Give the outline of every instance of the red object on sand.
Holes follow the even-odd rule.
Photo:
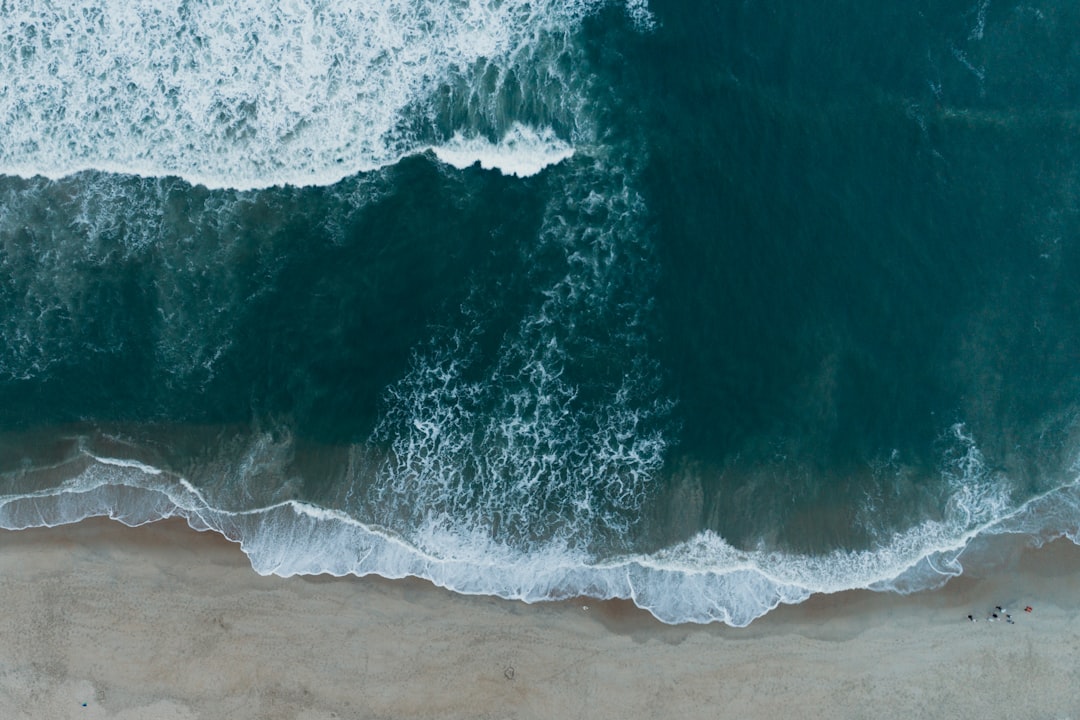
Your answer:
[[[1025,612],[1030,613],[1032,612],[1033,608],[1030,606],[1026,606],[1024,609]]]

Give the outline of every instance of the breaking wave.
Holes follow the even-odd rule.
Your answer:
[[[6,136],[0,147],[0,174],[57,178],[88,169],[150,177],[175,176],[212,188],[254,188],[285,184],[325,185],[432,147],[459,158],[464,145],[478,136],[499,147],[502,138],[534,133],[564,150],[589,132],[580,78],[575,76],[574,32],[585,18],[607,4],[607,0],[541,1],[362,0],[358,2],[256,0],[222,3],[199,0],[166,6],[150,1],[81,0],[0,6],[0,124]],[[651,22],[645,2],[629,0],[625,11],[639,25]],[[519,162],[536,162],[509,159],[510,172],[521,172]]]
[[[143,461],[96,454],[84,448],[63,463],[37,472],[62,472],[70,477],[55,488],[0,496],[0,526],[9,529],[55,526],[104,515],[133,526],[172,517],[184,518],[194,530],[213,530],[240,544],[258,573],[279,575],[316,574],[424,578],[453,591],[534,602],[584,596],[629,599],[665,623],[716,622],[742,627],[781,604],[800,603],[811,595],[860,588],[906,592],[935,587],[963,571],[964,554],[983,536],[1007,533],[1025,535],[1037,544],[1061,535],[1080,542],[1080,477],[1015,506],[991,486],[983,467],[970,466],[969,473],[956,477],[945,517],[897,533],[871,550],[834,551],[818,555],[737,549],[709,530],[652,553],[610,553],[575,545],[569,536],[533,539],[529,548],[520,544],[521,538],[494,537],[489,525],[447,524],[439,513],[432,513],[405,535],[375,523],[362,522],[347,511],[289,499],[250,509],[225,509],[185,479]],[[979,459],[974,445],[968,461]]]
[[[438,159],[461,170],[478,163],[483,169],[499,169],[503,174],[524,177],[537,174],[546,167],[556,164],[572,156],[574,151],[570,145],[556,136],[549,128],[539,131],[516,123],[497,144],[481,137],[465,137],[458,131],[446,144],[432,149]]]

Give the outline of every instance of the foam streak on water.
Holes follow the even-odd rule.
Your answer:
[[[373,440],[391,448],[369,505],[399,520],[400,532],[416,544],[436,552],[450,534],[488,535],[507,546],[534,552],[548,545],[610,545],[628,534],[663,464],[667,441],[663,428],[671,403],[656,392],[657,366],[650,360],[643,330],[651,287],[648,234],[643,227],[645,208],[629,177],[598,162],[581,163],[554,179],[559,186],[548,208],[537,242],[525,251],[535,277],[529,279],[533,299],[515,326],[503,335],[495,358],[484,358],[475,345],[487,324],[482,308],[465,307],[453,333],[436,335],[415,353],[409,372],[389,389],[385,412]],[[603,367],[581,372],[589,356],[605,357]],[[547,257],[546,270],[534,257]]]

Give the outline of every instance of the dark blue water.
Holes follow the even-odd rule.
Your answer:
[[[174,515],[242,542],[258,572],[417,575],[458,591],[537,600],[574,596],[629,597],[664,621],[748,623],[779,603],[858,586],[906,593],[956,576],[992,533],[1077,537],[1080,373],[1080,149],[1076,142],[1080,11],[1068,4],[926,3],[878,7],[832,2],[454,2],[158,4],[88,1],[0,9],[0,525],[21,529],[108,514],[132,525]]]

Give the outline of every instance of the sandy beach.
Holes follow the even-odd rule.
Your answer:
[[[155,719],[506,718],[763,718],[792,717],[887,718],[1080,718],[1080,618],[1080,549],[1061,540],[1034,552],[1001,542],[1001,565],[990,575],[953,580],[945,589],[906,597],[858,591],[818,597],[800,606],[781,608],[745,629],[662,625],[628,603],[567,602],[531,605],[454,594],[411,580],[261,577],[252,571],[239,547],[211,533],[196,533],[175,520],[134,529],[96,519],[69,527],[0,533],[0,634],[0,716],[7,718]],[[1001,603],[1016,622],[988,622],[985,615]]]

